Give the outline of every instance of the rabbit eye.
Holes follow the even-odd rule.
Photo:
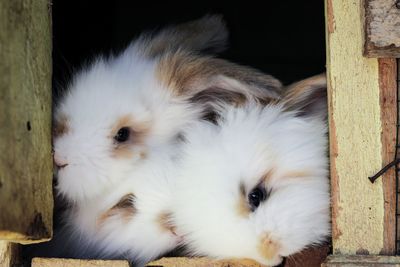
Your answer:
[[[122,127],[124,128],[120,128],[117,133],[114,137],[115,140],[120,143],[124,142],[128,140],[130,136],[130,128],[128,127]]]
[[[250,206],[251,210],[254,211],[260,204],[262,202],[266,199],[267,195],[266,191],[265,189],[261,187],[258,187],[254,189],[248,194],[248,199]]]

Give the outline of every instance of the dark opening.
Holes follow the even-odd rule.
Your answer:
[[[78,67],[87,60],[100,53],[116,52],[123,48],[136,36],[144,30],[151,30],[172,23],[178,23],[198,18],[208,13],[217,13],[223,15],[230,31],[230,48],[220,57],[242,64],[251,66],[273,75],[279,79],[285,84],[323,72],[325,68],[325,41],[324,10],[323,1],[317,0],[306,1],[301,3],[290,1],[271,1],[256,3],[252,3],[228,1],[197,1],[184,5],[180,2],[126,1],[79,1],[75,0],[63,1],[55,0],[53,4],[53,38],[54,78],[59,83],[66,80],[70,71]]]

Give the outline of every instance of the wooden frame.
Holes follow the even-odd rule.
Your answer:
[[[396,208],[395,173],[391,170],[373,184],[367,178],[393,160],[395,151],[397,108],[397,64],[394,58],[366,58],[362,55],[370,57],[400,57],[400,28],[390,28],[400,21],[400,9],[394,9],[393,0],[325,0],[326,11],[327,63],[332,193],[332,228],[333,254],[323,266],[355,266],[359,265],[378,266],[400,266],[399,257],[359,256],[364,255],[395,255]],[[0,130],[0,149],[5,156],[0,157],[0,237],[0,243],[0,266],[11,266],[17,261],[18,247],[8,242],[30,243],[48,240],[52,233],[52,166],[50,137],[51,111],[51,21],[48,0],[25,2],[9,0],[0,0],[0,42],[3,46],[0,52],[0,78],[0,124],[9,126],[8,131]],[[215,261],[204,263],[204,259],[182,259],[173,261],[176,267],[180,260],[183,266],[201,264],[205,266],[259,266],[251,262]],[[33,266],[57,266],[49,259],[36,259]],[[170,267],[168,260],[164,259],[154,263]],[[127,262],[114,262],[114,266],[127,266]],[[386,13],[386,17],[377,11],[379,6]],[[67,259],[63,264],[78,263]],[[98,266],[109,262],[97,261]],[[12,179],[15,174],[22,179]],[[78,266],[85,266],[82,260]],[[354,256],[342,256],[347,253]],[[39,189],[41,194],[35,194]]]
[[[370,182],[368,178],[394,159],[396,140],[397,98],[397,64],[395,59],[363,58],[363,52],[369,56],[377,56],[398,55],[390,47],[379,49],[379,55],[372,53],[370,42],[375,39],[371,37],[375,32],[369,26],[374,25],[372,17],[375,13],[371,8],[374,4],[393,4],[393,1],[383,0],[326,0],[327,71],[330,130],[331,181],[332,189],[332,239],[334,255],[329,258],[324,266],[388,266],[387,258],[359,256],[360,261],[352,261],[354,258],[341,255],[395,255],[396,182],[394,169],[390,170],[374,183]],[[367,32],[367,38],[362,34]],[[393,262],[399,262],[397,258]]]
[[[0,100],[0,143],[0,239],[23,243],[31,243],[49,240],[52,234],[52,166],[51,143],[51,40],[51,19],[49,5],[49,0],[27,1],[0,0],[0,6]]]
[[[349,256],[343,256],[329,257],[325,263],[320,266],[325,267],[354,267],[358,266],[379,267],[400,267],[400,257],[388,256],[367,256],[365,255],[361,256],[351,255]]]

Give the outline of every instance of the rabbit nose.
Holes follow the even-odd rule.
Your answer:
[[[68,166],[68,164],[67,160],[59,155],[60,154],[54,153],[53,160],[54,158],[54,164],[59,168],[63,168],[67,166]]]

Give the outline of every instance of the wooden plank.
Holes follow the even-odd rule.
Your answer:
[[[17,244],[13,244],[5,241],[0,241],[0,266],[3,267],[8,267],[21,266],[20,263],[20,255],[19,248]]]
[[[388,266],[393,267],[397,266],[400,267],[400,257],[390,256],[383,256],[351,255],[334,255],[328,257],[325,263],[322,264],[321,267],[357,267],[361,266],[370,267],[384,267]]]
[[[159,260],[151,262],[146,265],[148,267],[261,267],[264,266],[252,260],[246,259],[234,259],[214,260],[209,258],[203,257],[190,258],[188,257],[166,257]]]
[[[128,261],[120,260],[88,260],[72,259],[50,258],[33,258],[32,261],[31,267],[129,267]]]
[[[400,228],[400,216],[398,215],[397,214],[400,214],[400,202],[399,204],[400,199],[400,195],[399,191],[397,191],[397,195],[396,197],[397,201],[396,211],[396,223],[397,223],[396,227],[397,229],[396,242],[399,241],[400,237],[400,232],[399,234]],[[397,93],[398,99],[400,96],[400,59],[397,59]],[[400,122],[400,102],[398,102],[397,105],[398,112],[397,113],[397,121]],[[400,173],[397,173],[397,181],[396,190],[398,190],[397,185],[400,185],[400,180],[399,182],[400,177]],[[400,245],[398,242],[397,245],[396,250],[397,248],[396,254],[399,255],[400,249]],[[396,150],[397,154],[397,158],[400,158],[400,150],[399,146]],[[398,129],[397,134],[397,140],[400,140],[400,132]],[[399,171],[398,165],[395,169],[395,171]],[[400,125],[398,125],[398,126],[400,130]]]
[[[0,0],[0,131],[0,239],[24,243],[29,243],[47,240],[52,236],[52,166],[51,143],[51,23],[49,1],[45,0]]]
[[[379,254],[384,247],[384,192],[381,178],[373,184],[367,178],[377,172],[383,166],[381,137],[382,127],[380,102],[379,67],[377,59],[369,59],[362,56],[363,37],[361,32],[362,0],[326,0],[327,64],[330,144],[332,200],[332,238],[334,254]]]
[[[228,259],[218,260],[202,257],[191,258],[189,257],[166,257],[159,260],[154,261],[145,265],[148,267],[162,266],[165,267],[204,267],[208,266],[221,267],[259,267],[264,266],[252,260],[246,259]],[[326,258],[329,252],[329,248],[326,244],[325,246],[309,248],[301,252],[291,256],[286,260],[283,266],[288,267],[302,266],[313,267],[319,267]]]
[[[379,69],[379,79],[382,133],[381,137],[382,143],[382,158],[384,166],[394,160],[396,151],[397,109],[397,64],[396,59],[378,59]],[[380,254],[385,255],[396,255],[396,249],[396,177],[395,168],[390,168],[381,178],[383,183],[384,199],[384,246]]]
[[[364,55],[368,57],[400,57],[400,2],[396,4],[396,0],[364,0],[364,30],[365,38],[364,47]]]
[[[287,258],[283,267],[296,267],[300,266],[315,267],[320,267],[323,262],[325,261],[328,256],[330,252],[330,247],[327,245],[323,245],[321,246],[308,248]]]

